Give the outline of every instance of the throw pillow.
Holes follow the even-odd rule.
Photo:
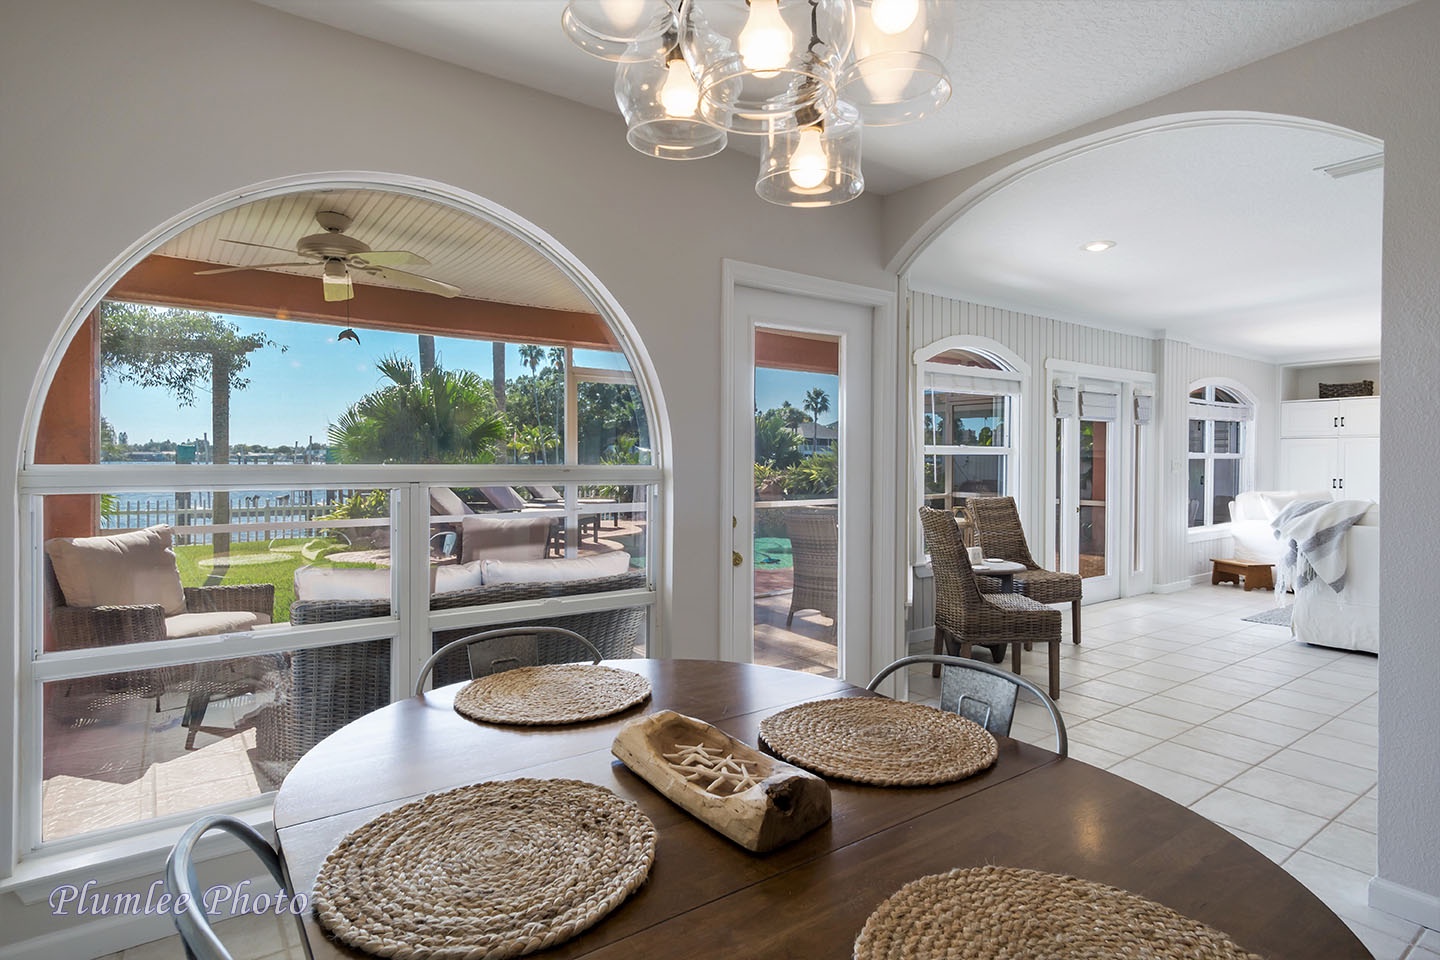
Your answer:
[[[77,607],[114,605],[161,604],[167,617],[186,613],[185,599],[172,546],[172,532],[170,526],[162,525],[124,534],[79,538],[57,538],[46,541],[44,547],[67,605]]]
[[[323,568],[306,565],[294,570],[293,581],[297,600],[389,600],[391,595],[389,568],[367,569],[337,568]]]
[[[483,564],[485,584],[570,581],[614,576],[628,572],[630,564],[630,555],[623,550],[587,557],[515,561],[485,560]]]

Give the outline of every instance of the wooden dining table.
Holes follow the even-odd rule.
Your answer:
[[[994,765],[959,782],[933,787],[879,787],[831,779],[832,819],[822,827],[766,855],[749,853],[676,807],[612,756],[609,746],[622,725],[646,713],[668,708],[706,721],[741,740],[755,745],[761,719],[806,699],[872,695],[840,680],[755,665],[713,661],[635,659],[606,662],[649,678],[651,700],[606,720],[556,727],[513,727],[474,723],[452,709],[460,683],[392,704],[358,719],[312,748],[291,771],[276,796],[274,818],[283,860],[295,891],[308,893],[326,856],[347,833],[379,814],[428,793],[475,782],[526,777],[565,777],[596,783],[637,804],[658,829],[655,861],[647,882],[613,913],[577,937],[537,956],[629,960],[640,957],[848,959],[864,921],[884,899],[911,880],[961,867],[1000,865],[1078,876],[1149,898],[1230,935],[1240,946],[1273,960],[1369,958],[1366,948],[1320,900],[1273,862],[1217,825],[1160,795],[1093,766],[1002,736]],[[309,950],[318,958],[365,956],[327,936],[311,914],[304,921]]]

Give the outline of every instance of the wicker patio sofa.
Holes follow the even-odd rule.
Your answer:
[[[390,640],[377,640],[294,652],[275,703],[257,718],[257,768],[274,787],[305,752],[343,725],[390,702]],[[567,581],[500,583],[435,594],[431,599],[432,611],[473,606],[641,588],[648,582],[644,570],[609,576]],[[588,639],[606,659],[630,658],[646,618],[645,606],[634,607],[511,621],[538,626],[555,626],[573,630]],[[291,624],[301,625],[390,616],[389,600],[300,600],[290,605]],[[461,650],[437,663],[433,683],[437,687],[469,678],[468,663]],[[539,640],[539,663],[561,662],[570,651],[556,640]],[[435,633],[432,650],[480,628],[476,627]]]

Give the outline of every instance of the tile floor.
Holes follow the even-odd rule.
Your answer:
[[[1341,915],[1379,960],[1440,960],[1440,934],[1367,907],[1367,884],[1375,869],[1376,716],[1377,660],[1372,656],[1296,645],[1285,628],[1244,622],[1241,618],[1273,606],[1271,593],[1202,585],[1177,594],[1133,598],[1085,608],[1083,645],[1064,644],[1061,707],[1069,728],[1072,755],[1140,783],[1216,821],[1279,863]],[[228,921],[220,928],[238,958],[301,957],[292,921],[247,918]],[[1039,705],[1021,705],[1013,734],[1048,747],[1054,737]],[[104,960],[150,960],[181,955],[174,937],[122,952]],[[913,699],[933,697],[938,690],[926,671],[913,670],[910,690]],[[1025,673],[1033,679],[1044,677],[1043,650],[1026,654]]]

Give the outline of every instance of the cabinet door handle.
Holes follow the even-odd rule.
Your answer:
[[[1332,420],[1332,425],[1334,428],[1338,428],[1340,424],[1339,417],[1333,417]]]
[[[1340,426],[1343,428],[1345,425],[1345,417],[1341,415],[1340,420]]]

